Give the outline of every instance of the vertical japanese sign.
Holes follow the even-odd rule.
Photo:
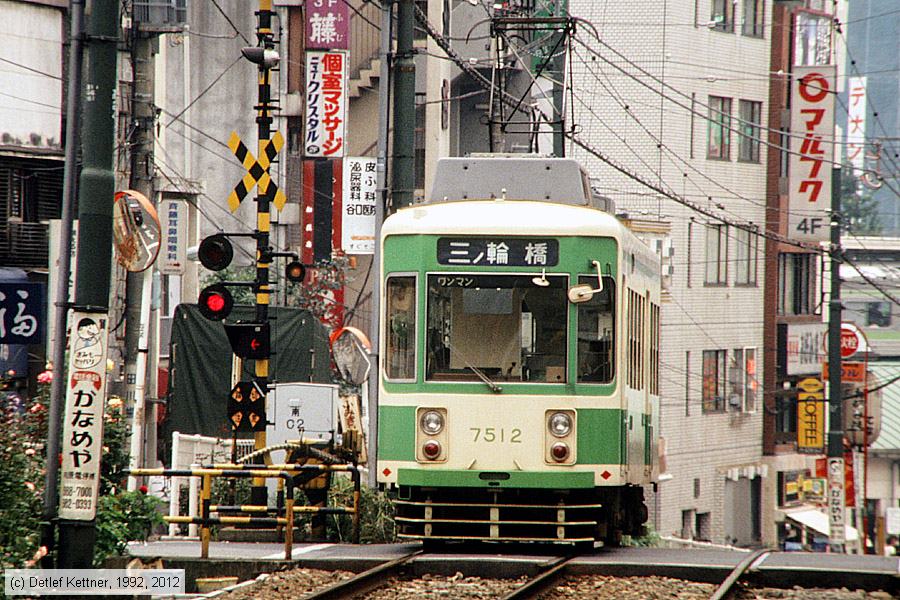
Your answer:
[[[373,254],[375,245],[376,194],[377,190],[376,159],[365,157],[348,157],[344,159],[341,246],[346,254]]]
[[[306,54],[306,107],[305,124],[306,134],[304,147],[306,158],[340,158],[344,157],[345,119],[347,100],[346,88],[347,70],[347,53],[342,51],[330,52],[313,51]]]
[[[818,378],[808,377],[798,382],[797,425],[797,435],[798,453],[820,454],[824,451],[825,431],[825,405],[823,392],[824,386]]]
[[[73,311],[69,339],[69,364],[66,391],[66,406],[63,427],[59,517],[63,519],[90,520],[95,518],[99,484],[104,412],[106,391],[106,371],[108,320],[105,313],[93,313]]]
[[[162,238],[161,259],[158,265],[159,273],[166,275],[181,275],[185,273],[187,242],[187,227],[188,223],[187,204],[182,200],[167,199],[160,202],[159,208],[161,220]]]
[[[349,49],[349,3],[345,0],[309,0],[306,4],[307,17],[306,30],[306,47],[310,49]]]
[[[831,183],[834,149],[835,66],[830,65],[808,67],[794,66],[792,87],[791,142],[789,194],[789,237],[796,240],[810,242],[826,241],[830,239],[829,219],[827,214],[831,201]]]
[[[828,479],[828,499],[829,535],[830,543],[834,546],[844,545],[846,536],[845,527],[845,518],[844,459],[837,457],[827,459]]]
[[[862,170],[865,166],[865,132],[866,110],[866,77],[848,77],[848,120],[846,134],[846,158],[855,170]]]

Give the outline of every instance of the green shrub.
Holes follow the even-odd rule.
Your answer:
[[[360,544],[391,543],[397,540],[393,505],[386,495],[364,484],[361,489],[360,508]],[[345,476],[334,476],[328,502],[329,506],[352,506],[353,496],[353,484],[350,478]],[[328,539],[338,542],[350,542],[352,538],[352,515],[333,515],[328,520]]]
[[[160,499],[139,490],[131,492],[124,492],[110,496],[101,496],[99,500],[96,527],[97,534],[95,546],[94,565],[100,568],[107,557],[115,555],[125,555],[128,541],[145,541],[153,532],[154,528],[164,523],[160,509],[162,503]]]

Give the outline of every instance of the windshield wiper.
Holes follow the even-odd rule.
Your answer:
[[[473,372],[490,388],[493,393],[502,393],[502,388],[494,382],[483,372],[472,364],[457,350],[447,341],[447,347],[459,357],[465,365],[468,368]]]

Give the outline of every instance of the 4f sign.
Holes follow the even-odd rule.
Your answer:
[[[789,198],[789,236],[794,239],[809,242],[827,241],[830,237],[830,220],[826,212],[831,202],[831,183],[834,149],[835,66],[831,65],[794,66],[792,92]]]

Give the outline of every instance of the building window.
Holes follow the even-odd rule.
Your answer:
[[[707,158],[712,159],[729,160],[730,154],[731,99],[717,96],[709,96],[708,137],[708,145]]]
[[[778,314],[787,315],[818,314],[819,308],[815,298],[816,291],[817,261],[816,255],[812,254],[792,253],[783,253],[778,256],[778,291],[777,306]]]
[[[739,411],[743,408],[744,394],[744,381],[745,377],[744,366],[744,353],[742,348],[737,348],[732,351],[731,362],[729,372],[728,409],[734,411]]]
[[[891,326],[891,303],[888,301],[866,301],[854,299],[843,300],[844,312],[844,318],[860,325],[870,326],[887,327]]]
[[[711,16],[712,26],[714,30],[724,32],[733,33],[734,29],[734,7],[733,0],[712,0],[712,9]]]
[[[685,270],[686,274],[686,287],[691,288],[692,262],[692,248],[693,226],[693,221],[688,221],[687,226],[686,262],[686,266]]]
[[[732,351],[731,362],[729,372],[729,387],[728,406],[730,410],[736,411],[751,412],[755,411],[758,388],[756,353],[756,348],[737,348]]]
[[[725,412],[726,370],[726,350],[703,350],[703,370],[702,409],[704,413]]]
[[[691,351],[685,351],[685,375],[684,398],[685,416],[690,417],[691,378]]]
[[[696,539],[699,541],[711,541],[711,514],[707,512],[705,513],[696,513]]]
[[[794,44],[794,64],[807,66],[814,65],[826,65],[831,63],[831,53],[832,20],[830,16],[801,11],[797,11]]]
[[[757,352],[756,348],[744,348],[744,412],[755,412],[759,385],[757,365]]]
[[[706,256],[705,283],[709,285],[725,285],[727,282],[727,226],[722,224],[711,224],[707,225],[706,238]]]
[[[745,162],[760,163],[761,110],[763,103],[754,101],[740,100],[739,104],[740,130],[739,160]]]
[[[743,0],[743,20],[742,33],[744,36],[757,37],[763,37],[764,25],[764,0]]]
[[[753,232],[743,229],[736,229],[734,234],[735,240],[735,285],[757,285],[757,277],[758,236]]]

